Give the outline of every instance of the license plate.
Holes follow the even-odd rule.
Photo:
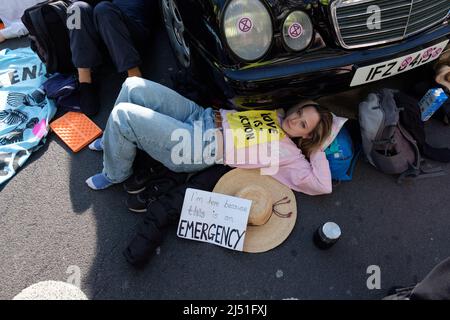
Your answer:
[[[413,69],[423,65],[439,58],[449,41],[450,40],[445,41],[409,55],[372,65],[359,68],[357,70],[349,87],[351,87],[384,79]]]

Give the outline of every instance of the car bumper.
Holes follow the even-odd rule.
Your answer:
[[[215,64],[211,64],[214,80],[219,89],[235,107],[245,109],[282,107],[290,105],[301,99],[307,98],[314,99],[332,93],[349,89],[352,80],[357,68],[401,57],[441,42],[450,39],[450,25],[444,25],[414,37],[409,38],[401,42],[382,47],[360,50],[347,51],[341,50],[325,49],[294,58],[276,61],[272,61],[269,65],[255,65],[239,70],[228,68]]]

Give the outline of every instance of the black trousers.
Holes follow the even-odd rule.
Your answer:
[[[228,172],[232,168],[222,165],[216,165],[195,174],[185,183],[179,186],[170,191],[149,204],[147,212],[143,221],[139,226],[137,232],[127,248],[123,252],[128,262],[137,267],[143,267],[155,252],[156,248],[161,244],[169,226],[178,223],[184,200],[185,193],[187,188],[193,188],[208,191],[212,191],[215,185],[224,174]]]
[[[69,30],[73,64],[78,68],[93,68],[102,64],[104,55],[104,48],[105,46],[118,72],[121,73],[138,66],[142,63],[139,51],[145,44],[149,36],[150,32],[148,28],[124,14],[117,6],[110,2],[103,1],[94,7],[83,1],[77,1],[70,7],[76,12],[80,12],[81,24],[81,28]]]

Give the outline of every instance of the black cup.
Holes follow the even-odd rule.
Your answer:
[[[336,223],[332,222],[327,222],[319,227],[314,233],[313,240],[316,246],[321,249],[324,250],[331,248],[339,239],[341,235],[341,229]]]

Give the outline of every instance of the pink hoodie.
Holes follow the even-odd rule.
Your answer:
[[[323,151],[318,151],[313,153],[308,161],[294,142],[287,135],[279,141],[279,167],[276,173],[270,175],[280,182],[294,190],[310,195],[314,195],[327,194],[332,192],[332,183],[331,174],[328,161]],[[248,169],[259,168],[266,168],[270,167],[270,163],[262,161],[256,157],[258,153],[258,148],[270,147],[270,142],[263,145],[255,145],[245,148],[246,159],[252,159],[251,154],[258,160],[254,162],[247,161],[247,163],[236,163],[233,160],[236,152],[234,145],[229,145],[232,141],[226,132],[230,127],[227,118],[227,114],[237,112],[234,110],[227,110],[221,109],[220,111],[222,118],[222,126],[224,130],[224,163],[232,167]],[[279,124],[283,121],[279,114]]]

